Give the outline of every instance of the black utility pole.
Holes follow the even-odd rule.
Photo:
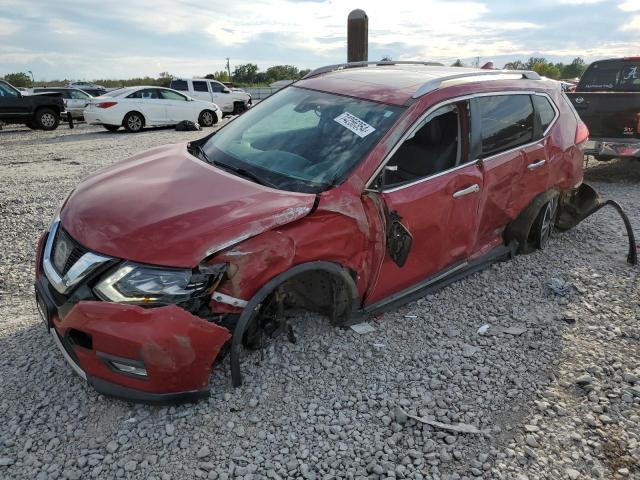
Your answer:
[[[360,9],[355,9],[348,16],[348,62],[367,61],[368,59],[368,17],[364,11]]]

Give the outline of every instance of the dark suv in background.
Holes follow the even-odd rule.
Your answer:
[[[49,92],[31,95],[24,95],[14,87],[5,81],[0,80],[0,121],[5,123],[16,124],[24,124],[33,129],[54,130],[58,127],[61,118],[66,118],[67,114],[61,93],[55,92]]]

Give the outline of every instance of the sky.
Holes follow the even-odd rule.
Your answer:
[[[588,61],[617,56],[640,55],[640,0],[395,0],[177,0],[0,0],[0,76],[11,72],[31,70],[37,80],[69,79],[82,80],[155,76],[165,71],[178,76],[199,76],[224,68],[226,57],[230,57],[230,66],[255,62],[262,71],[275,64],[292,64],[302,69],[346,61],[346,21],[348,13],[355,8],[365,9],[369,17],[369,61],[388,56],[395,60],[431,60],[449,64],[459,58],[467,62],[478,56],[482,63],[492,59],[499,67],[508,61],[536,56],[567,62],[578,55]]]

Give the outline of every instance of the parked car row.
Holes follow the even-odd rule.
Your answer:
[[[208,101],[196,99],[172,89],[152,86],[127,87],[103,93],[95,97],[83,90],[73,87],[36,87],[27,95],[4,81],[0,81],[0,121],[7,123],[23,123],[32,128],[52,130],[58,127],[61,119],[83,119],[90,124],[103,125],[108,131],[115,131],[122,127],[131,132],[138,132],[146,126],[159,126],[174,125],[185,120],[195,122],[208,128],[222,119],[223,113],[219,107],[209,99]]]

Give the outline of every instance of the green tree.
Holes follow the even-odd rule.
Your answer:
[[[256,75],[258,71],[258,65],[249,63],[248,64],[240,65],[235,67],[232,77],[234,82],[239,83],[256,83]]]
[[[540,62],[532,65],[530,69],[534,71],[543,76],[553,79],[559,79],[561,75],[561,71],[554,65],[550,63],[544,62],[546,63]]]
[[[464,63],[459,59],[458,59],[450,66],[455,67],[465,67]]]
[[[584,61],[581,57],[577,57],[569,64],[564,66],[562,70],[562,78],[572,78],[581,77],[587,67],[586,63]]]
[[[297,67],[290,65],[277,65],[270,67],[266,71],[267,82],[271,83],[280,80],[295,80],[299,78],[299,71]]]
[[[503,68],[507,70],[523,70],[527,68],[525,64],[521,61],[519,60],[515,60],[517,61],[510,62],[506,64],[505,64]]]
[[[32,81],[29,75],[23,72],[15,72],[17,73],[12,73],[5,75],[4,79],[9,83],[15,87],[32,87]]]

